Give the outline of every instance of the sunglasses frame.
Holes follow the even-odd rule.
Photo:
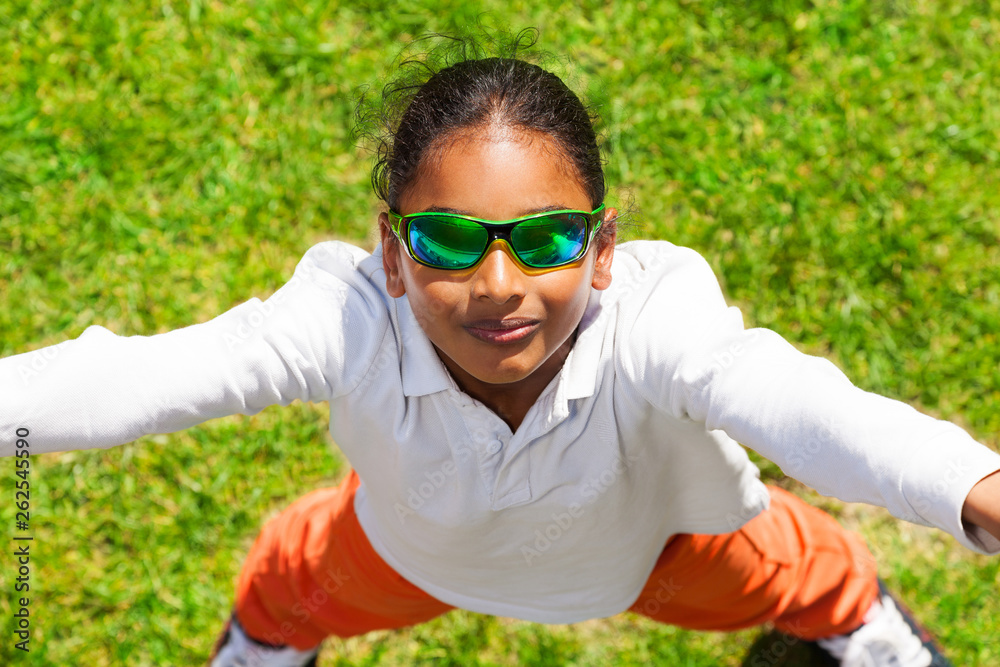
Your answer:
[[[569,209],[546,211],[504,221],[494,221],[458,214],[434,212],[421,212],[403,215],[391,210],[388,213],[391,231],[404,248],[408,256],[419,264],[439,270],[452,271],[463,271],[472,269],[479,265],[488,253],[494,242],[502,241],[508,253],[525,273],[537,274],[559,269],[575,263],[584,257],[589,249],[594,237],[604,222],[603,216],[597,215],[606,208],[603,203],[591,212]],[[415,254],[410,244],[408,231],[409,223],[416,219],[430,216],[452,218],[476,223],[486,229],[488,235],[487,242],[478,259],[467,267],[452,268],[436,266],[420,259]],[[580,254],[572,259],[552,266],[536,267],[526,263],[519,255],[511,242],[512,231],[519,224],[539,218],[560,214],[576,214],[585,217],[587,228]]]

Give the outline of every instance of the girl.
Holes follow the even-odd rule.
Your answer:
[[[779,489],[764,487],[738,440],[825,494],[881,505],[903,519],[937,526],[980,553],[1000,553],[1000,459],[957,427],[854,387],[831,363],[799,353],[773,331],[744,329],[739,311],[727,307],[711,270],[697,253],[661,241],[615,245],[617,211],[607,205],[599,149],[587,110],[561,80],[539,67],[511,57],[463,60],[389,92],[403,111],[379,153],[372,180],[387,210],[378,217],[382,245],[372,254],[336,241],[320,244],[306,254],[289,282],[265,302],[254,299],[209,322],[149,338],[121,338],[98,326],[52,349],[50,364],[26,386],[21,355],[0,360],[0,433],[31,423],[31,452],[114,446],[147,434],[175,431],[217,417],[295,401],[329,401],[332,435],[354,468],[341,486],[307,494],[264,527],[240,574],[233,617],[211,660],[212,666],[314,664],[322,640],[420,623],[456,607],[545,623],[569,623],[630,611],[693,629],[732,630],[766,622],[819,645],[838,665],[948,664],[880,587],[867,548],[832,519]],[[5,436],[0,453],[13,456],[21,446]]]

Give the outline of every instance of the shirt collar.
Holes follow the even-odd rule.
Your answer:
[[[403,391],[405,396],[422,396],[450,389],[457,389],[457,385],[438,355],[416,318],[410,306],[408,299],[405,295],[395,300],[400,339],[401,368]]]
[[[601,299],[602,291],[592,290],[588,304],[580,323],[574,345],[566,359],[559,375],[560,387],[557,391],[557,396],[561,395],[566,400],[585,398],[593,395],[596,389],[598,372],[601,358],[604,335],[602,323],[606,322],[606,313],[602,308]]]
[[[438,356],[432,344],[420,326],[405,295],[399,298],[394,298],[386,292],[386,280],[382,260],[382,246],[378,243],[371,253],[368,278],[384,296],[386,302],[395,313],[394,318],[398,339],[402,387],[405,396],[423,396],[450,389],[458,389],[457,385]]]

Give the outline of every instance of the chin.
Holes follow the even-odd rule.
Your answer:
[[[533,368],[526,369],[522,367],[510,368],[501,367],[494,367],[482,369],[482,373],[472,373],[476,378],[482,382],[490,384],[511,384],[525,379],[530,376],[535,369]]]

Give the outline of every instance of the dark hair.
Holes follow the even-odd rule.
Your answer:
[[[521,58],[522,51],[534,45],[538,33],[531,29],[519,32],[500,55],[485,56],[483,46],[462,38],[433,36],[444,40],[445,54],[433,51],[421,58],[405,60],[400,64],[400,75],[383,89],[380,109],[359,105],[359,125],[371,127],[375,115],[380,132],[362,131],[375,141],[375,161],[372,172],[372,184],[377,196],[392,210],[398,210],[399,200],[431,151],[441,148],[441,142],[454,137],[463,130],[494,126],[513,128],[550,137],[574,169],[595,208],[603,202],[606,192],[602,161],[594,126],[596,118],[558,76]]]

